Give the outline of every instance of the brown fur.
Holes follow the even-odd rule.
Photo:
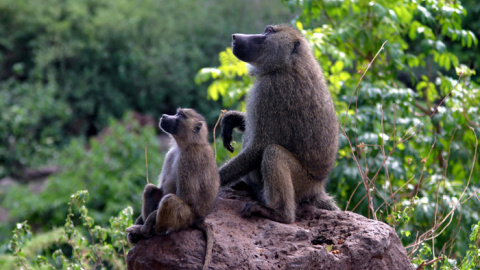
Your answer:
[[[322,70],[312,54],[310,46],[298,30],[286,25],[268,26],[263,34],[255,35],[233,34],[233,53],[241,60],[252,65],[250,72],[257,79],[247,98],[246,113],[234,111],[227,112],[222,120],[222,138],[227,149],[231,150],[232,130],[238,128],[243,131],[243,148],[239,154],[220,168],[221,186],[232,185],[248,174],[247,181],[257,192],[262,202],[252,205],[246,205],[243,210],[243,216],[258,214],[280,222],[291,223],[295,221],[295,209],[299,203],[311,203],[322,209],[339,210],[333,200],[325,191],[325,185],[329,174],[334,166],[338,149],[338,124],[333,101],[327,87]]]
[[[165,158],[162,171],[159,177],[159,185],[147,184],[143,192],[142,214],[136,221],[135,225],[127,228],[129,241],[133,243],[156,234],[163,234],[193,226],[197,227],[205,233],[207,240],[204,269],[208,269],[208,265],[210,261],[213,243],[211,227],[203,222],[204,218],[210,211],[218,192],[219,184],[219,178],[218,169],[212,149],[207,139],[208,131],[204,117],[191,109],[179,109],[176,116],[163,115],[160,121],[160,127],[174,138],[174,142]]]

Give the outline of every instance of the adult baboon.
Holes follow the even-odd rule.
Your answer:
[[[127,229],[129,241],[134,243],[142,238],[149,237],[155,234],[163,234],[193,226],[203,230],[207,238],[206,253],[204,269],[208,269],[208,265],[211,257],[213,238],[210,226],[204,223],[204,218],[210,211],[217,195],[220,184],[218,170],[213,152],[207,138],[208,132],[204,117],[192,109],[179,109],[176,115],[163,115],[159,125],[161,129],[172,136],[175,142],[167,153],[159,179],[159,185],[147,184],[143,193],[142,212],[135,224]]]
[[[254,85],[247,96],[246,114],[236,111],[228,111],[222,119],[222,138],[225,147],[231,151],[232,131],[235,127],[243,131],[243,148],[238,155],[221,167],[219,171],[222,186],[232,185],[247,174],[247,181],[256,191],[262,202],[245,205],[241,214],[248,217],[253,214],[258,214],[283,223],[294,223],[296,206],[302,203],[311,203],[320,208],[331,210],[339,210],[333,200],[325,191],[325,186],[329,173],[333,168],[336,160],[338,144],[338,124],[333,102],[325,81],[322,70],[312,54],[310,46],[298,30],[285,25],[267,26],[264,33],[252,35],[238,34],[232,35],[233,54],[239,59],[251,65],[250,74],[256,77]]]

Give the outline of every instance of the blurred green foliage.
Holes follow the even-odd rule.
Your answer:
[[[295,24],[311,43],[315,56],[323,68],[335,102],[341,128],[338,162],[331,175],[329,189],[343,208],[385,221],[395,227],[412,258],[432,260],[442,254],[458,259],[467,253],[471,226],[479,221],[480,168],[478,164],[477,137],[480,133],[480,87],[471,61],[461,65],[458,55],[478,53],[478,40],[467,24],[461,24],[467,12],[458,1],[431,0],[418,2],[403,0],[381,1],[339,1],[309,0],[305,1],[283,1],[293,10],[302,10]],[[220,54],[220,66],[216,68],[202,68],[197,75],[197,83],[212,81],[208,90],[211,99],[222,98],[224,106],[230,109],[243,109],[243,99],[252,82],[245,75],[246,66],[236,59],[229,48]],[[420,244],[434,238],[434,246],[427,257]]]
[[[1,98],[7,97],[6,104],[1,103],[2,118],[7,124],[8,132],[0,131],[0,150],[6,162],[0,159],[0,177],[7,175],[20,175],[25,167],[38,166],[27,157],[28,151],[23,149],[26,143],[31,143],[31,149],[44,146],[47,142],[52,146],[62,146],[72,136],[93,136],[106,126],[110,117],[120,118],[128,109],[153,115],[172,112],[178,107],[194,107],[212,121],[219,113],[211,108],[221,108],[215,102],[206,99],[205,86],[195,86],[192,78],[201,67],[215,63],[218,52],[228,46],[233,31],[249,31],[263,26],[264,21],[284,21],[292,17],[287,7],[273,0],[252,2],[245,0],[230,2],[218,0],[181,0],[177,1],[155,0],[128,1],[124,0],[0,0],[0,80]],[[29,121],[35,122],[35,117],[48,118],[53,128],[37,123],[34,130],[22,130],[28,135],[19,140],[17,134],[11,135],[10,126],[20,127],[20,123],[10,115],[21,104],[21,113],[40,113]],[[24,92],[32,91],[18,103],[11,97],[20,95]],[[52,110],[47,113],[44,103]],[[40,103],[38,109],[35,100]]]
[[[247,76],[248,70],[246,63],[238,60],[233,54],[231,48],[228,48],[219,54],[219,58],[220,66],[217,68],[202,68],[197,74],[194,81],[198,84],[206,82],[212,79],[214,80],[207,89],[208,97],[214,100],[218,100],[221,95],[222,97],[222,105],[225,107],[231,107],[235,105],[237,101],[242,99],[246,94],[253,81],[251,77]],[[239,108],[240,109],[244,109],[244,105]]]
[[[70,110],[67,104],[55,101],[55,96],[59,87],[53,82],[43,85],[40,83],[31,84],[19,82],[11,79],[0,84],[0,120],[2,124],[0,126],[0,177],[9,173],[18,178],[22,178],[22,169],[28,165],[33,166],[43,163],[56,154],[56,145],[60,143],[64,138],[63,126],[71,116]],[[56,103],[56,109],[52,111],[52,104]]]
[[[160,150],[161,145],[155,134],[155,128],[150,126],[141,127],[131,114],[127,114],[121,122],[111,120],[108,129],[98,138],[90,139],[87,150],[83,139],[73,139],[54,161],[63,169],[60,173],[48,178],[44,188],[39,194],[34,194],[27,185],[16,185],[0,192],[0,198],[1,206],[9,210],[9,219],[14,220],[26,220],[38,229],[49,230],[51,226],[63,224],[67,213],[66,205],[70,199],[70,195],[75,193],[79,190],[90,190],[90,199],[86,205],[90,210],[89,214],[100,224],[107,224],[109,219],[127,206],[140,207],[143,188],[147,182],[146,173],[145,146],[147,144],[150,182],[156,182],[156,177],[160,172],[163,156]],[[9,223],[0,223],[0,242],[7,240],[13,224]]]
[[[126,269],[126,257],[129,247],[126,238],[126,228],[132,225],[132,208],[128,207],[118,213],[118,215],[110,218],[108,227],[95,226],[95,220],[88,215],[88,209],[86,205],[90,193],[84,189],[71,195],[68,204],[68,212],[63,229],[54,229],[50,232],[38,234],[32,234],[30,225],[25,221],[21,223],[17,223],[8,246],[12,254],[0,255],[0,262],[4,270],[13,269],[65,269]],[[76,214],[75,208],[80,214]]]

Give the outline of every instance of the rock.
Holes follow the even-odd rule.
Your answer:
[[[283,224],[260,217],[242,218],[240,213],[244,203],[251,200],[247,193],[230,189],[221,191],[213,210],[206,218],[206,222],[213,226],[214,244],[210,269],[362,269],[413,269],[405,250],[394,230],[385,223],[368,219],[360,215],[350,212],[320,210],[310,206],[303,206],[297,210],[297,222],[293,224]],[[201,230],[187,229],[164,236],[158,236],[138,242],[128,253],[128,269],[202,269],[205,250],[205,240]]]

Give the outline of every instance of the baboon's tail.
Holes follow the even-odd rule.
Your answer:
[[[324,191],[317,195],[315,199],[314,204],[317,208],[328,210],[335,211],[341,210],[336,204],[333,198],[330,196]]]
[[[209,265],[211,261],[213,246],[213,232],[210,224],[203,222],[200,223],[196,224],[196,227],[201,230],[202,230],[206,238],[206,245],[205,258],[203,268],[203,270],[207,270],[209,269]]]

